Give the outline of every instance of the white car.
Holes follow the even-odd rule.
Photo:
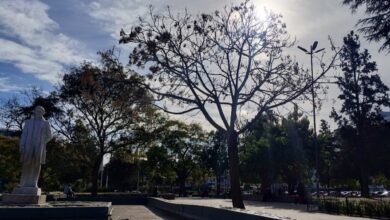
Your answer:
[[[388,190],[384,190],[379,192],[378,191],[377,196],[382,197],[386,197],[390,196],[390,192]]]

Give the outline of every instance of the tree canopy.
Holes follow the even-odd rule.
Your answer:
[[[359,37],[352,30],[344,39],[344,44],[340,54],[342,74],[337,79],[337,83],[342,93],[338,97],[342,102],[340,113],[338,113],[333,109],[331,115],[334,119],[339,124],[340,134],[344,137],[343,146],[348,148],[351,152],[350,157],[354,157],[357,162],[355,165],[359,173],[357,174],[360,183],[362,196],[369,196],[369,159],[370,149],[373,145],[373,128],[383,123],[383,117],[381,113],[381,107],[390,105],[389,97],[387,93],[389,89],[381,80],[377,73],[377,67],[375,62],[371,60],[371,56],[366,49],[361,51]]]
[[[58,92],[62,102],[65,104],[66,112],[62,118],[58,118],[58,131],[69,139],[69,133],[72,129],[72,125],[76,120],[88,128],[95,144],[98,154],[93,166],[92,181],[93,185],[92,190],[93,195],[97,193],[97,180],[98,172],[105,154],[115,152],[118,148],[127,144],[128,137],[132,135],[132,129],[140,124],[143,118],[148,117],[153,110],[148,107],[150,103],[150,98],[146,90],[138,86],[142,78],[136,74],[127,73],[115,54],[115,50],[107,50],[109,51],[99,53],[100,57],[100,65],[84,62],[80,66],[72,68],[69,72],[64,75],[62,84]]]
[[[390,52],[390,5],[389,1],[367,0],[343,0],[343,4],[351,6],[350,7],[353,13],[360,7],[365,7],[365,12],[368,16],[358,21],[359,29],[365,36],[369,41],[381,42],[382,44],[379,51],[386,51]]]

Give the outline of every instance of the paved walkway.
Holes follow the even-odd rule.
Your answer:
[[[267,203],[261,202],[245,201],[246,209],[244,212],[269,216],[279,217],[280,218],[294,220],[367,220],[371,218],[354,217],[335,215],[321,213],[309,212],[306,211],[306,205],[295,204],[285,203]],[[215,207],[233,209],[233,210],[242,211],[242,210],[232,208],[231,199],[219,199],[197,198],[177,198],[174,200],[161,200],[168,202],[179,204],[187,204],[194,205]]]
[[[112,216],[113,220],[177,220],[182,219],[184,218],[179,218],[170,214],[153,208],[140,205],[113,205],[113,211]]]

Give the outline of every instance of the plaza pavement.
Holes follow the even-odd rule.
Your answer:
[[[149,207],[148,207],[141,205],[113,205],[113,209],[112,218],[114,220],[176,220],[183,219],[165,212]]]
[[[244,201],[246,208],[243,212],[278,217],[283,219],[294,220],[366,220],[371,218],[355,217],[328,214],[315,212],[307,212],[306,210],[307,206],[300,204],[280,203]],[[220,199],[198,198],[177,198],[174,200],[168,200],[160,199],[164,201],[177,204],[185,204],[192,205],[207,206],[221,208],[225,208],[239,211],[243,211],[239,209],[233,209],[232,204],[230,199]]]

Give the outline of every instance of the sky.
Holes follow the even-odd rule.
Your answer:
[[[83,60],[96,61],[97,56],[96,52],[116,47],[121,50],[121,61],[126,63],[130,49],[128,45],[118,45],[120,28],[127,30],[138,21],[139,16],[145,16],[148,6],[152,5],[158,11],[162,11],[168,4],[173,11],[181,12],[186,9],[193,14],[214,11],[232,3],[242,2],[233,0],[145,0],[64,0],[60,1],[50,0],[0,0],[0,102],[14,95],[18,95],[19,91],[34,86],[38,87],[47,92],[53,90],[55,85],[60,83],[61,77],[70,67],[79,65]],[[251,0],[257,9],[259,16],[263,16],[265,8],[274,12],[282,14],[289,33],[296,40],[296,44],[308,48],[315,40],[319,41],[319,47],[329,48],[328,36],[332,37],[337,44],[341,45],[342,39],[349,31],[355,29],[357,20],[363,16],[362,10],[352,15],[347,6],[343,6],[339,0]],[[390,85],[390,69],[389,56],[384,53],[378,53],[379,44],[366,42],[361,36],[362,46],[368,49],[377,63],[380,75],[385,84]],[[331,88],[326,96],[322,97],[325,101],[318,115],[320,119],[328,119],[332,105],[338,107],[336,99],[338,92],[337,88]],[[309,62],[308,57],[304,55],[294,46],[286,52],[296,57],[299,62],[307,66]],[[190,120],[199,122],[205,126],[209,126],[201,116],[180,116],[184,120]],[[309,104],[302,104],[303,108],[310,114],[310,108]]]

